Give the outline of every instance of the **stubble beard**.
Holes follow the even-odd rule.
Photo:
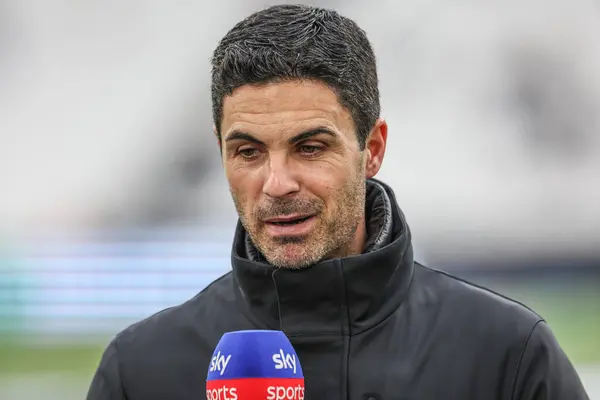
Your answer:
[[[357,177],[342,188],[331,194],[333,199],[334,209],[326,210],[324,204],[320,201],[299,201],[299,210],[289,210],[303,213],[312,203],[312,210],[319,209],[316,223],[310,235],[303,237],[293,237],[271,238],[264,230],[259,228],[262,219],[259,214],[265,214],[264,209],[248,217],[243,210],[244,200],[237,197],[232,191],[232,196],[242,224],[248,233],[253,243],[269,263],[275,267],[289,269],[300,269],[309,267],[323,260],[343,257],[349,254],[349,248],[356,234],[356,230],[365,214],[366,182],[363,175]],[[279,210],[287,207],[280,205],[272,205]]]

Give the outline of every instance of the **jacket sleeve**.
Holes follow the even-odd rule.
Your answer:
[[[124,393],[120,376],[118,355],[115,340],[113,340],[105,350],[102,357],[99,365],[93,377],[86,399],[89,400],[126,400]]]
[[[533,329],[524,348],[518,368],[513,394],[513,400],[589,400],[582,383],[572,364],[560,346],[547,324],[543,321],[539,321]]]

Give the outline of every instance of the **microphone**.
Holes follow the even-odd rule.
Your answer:
[[[282,331],[266,330],[246,330],[225,333],[215,348],[209,367],[206,384],[206,400],[255,400],[259,399],[274,400],[304,400],[304,379],[302,370],[296,353],[288,339]]]

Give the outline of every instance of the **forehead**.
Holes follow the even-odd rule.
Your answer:
[[[223,104],[223,115],[222,128],[223,136],[226,137],[228,132],[240,129],[264,128],[290,128],[316,124],[329,126],[340,131],[348,131],[353,133],[353,123],[350,113],[339,103],[337,95],[327,86],[319,82],[309,81],[292,81],[286,82],[271,83],[264,85],[245,85],[235,90],[232,95],[225,97]]]

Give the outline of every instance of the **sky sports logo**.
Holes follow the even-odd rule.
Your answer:
[[[249,379],[212,381],[207,384],[206,397],[207,400],[296,400],[304,400],[305,390],[303,384],[278,384],[277,379]]]
[[[292,370],[295,375],[297,371],[297,360],[295,354],[286,354],[282,348],[278,353],[273,354],[272,359],[274,363],[275,369],[288,369]]]
[[[230,355],[224,356],[226,355],[221,355],[221,353],[219,350],[216,355],[211,359],[211,363],[210,365],[209,372],[213,372],[217,371],[221,375],[223,375],[232,356]]]
[[[297,372],[297,357],[293,354],[286,354],[282,348],[279,352],[272,355],[272,359],[275,369],[280,370],[292,370],[295,375]],[[209,372],[218,372],[221,377],[224,373],[231,359],[232,355],[225,355],[218,351],[217,354],[212,357],[209,369]]]
[[[294,386],[269,386],[267,389],[267,395],[266,400],[304,400],[304,389],[303,385],[298,385]]]
[[[219,350],[212,357],[209,368],[209,374],[206,383],[206,400],[304,400],[304,379],[299,361],[293,352],[287,354],[281,347],[278,352],[264,358],[259,369],[266,377],[256,376],[256,357],[250,358],[236,355],[235,359],[231,354],[224,354]]]
[[[212,385],[207,385],[206,396],[207,400],[238,400],[237,388],[229,386],[223,384],[218,387],[209,387]]]

